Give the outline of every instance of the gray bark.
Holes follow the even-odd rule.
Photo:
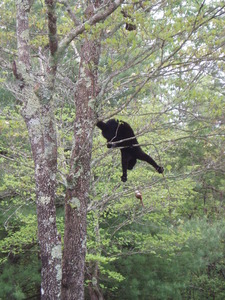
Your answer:
[[[38,225],[38,239],[40,247],[42,267],[42,278],[41,291],[42,299],[60,299],[61,287],[61,255],[61,242],[57,232],[56,223],[55,192],[57,165],[57,148],[56,129],[52,101],[52,92],[54,84],[52,80],[54,76],[52,67],[49,67],[49,72],[43,85],[36,84],[32,77],[30,60],[29,37],[29,25],[28,21],[29,5],[29,0],[17,1],[17,32],[18,54],[18,61],[14,65],[14,75],[18,80],[18,84],[23,100],[23,107],[21,112],[26,123],[30,140],[35,168],[36,194],[37,215]]]

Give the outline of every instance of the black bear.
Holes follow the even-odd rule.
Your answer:
[[[102,135],[106,138],[107,142],[107,147],[110,148],[115,147],[119,147],[121,152],[122,166],[123,174],[121,178],[122,181],[125,182],[127,181],[127,169],[132,170],[136,163],[137,159],[148,162],[150,164],[159,172],[157,173],[163,173],[164,170],[163,167],[158,166],[156,162],[148,155],[143,151],[139,145],[137,140],[132,129],[128,123],[113,119],[109,119],[106,123],[102,121],[98,121],[96,126],[102,130]]]

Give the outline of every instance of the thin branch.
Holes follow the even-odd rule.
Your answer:
[[[113,1],[109,1],[108,4],[103,7],[101,7],[99,11],[98,11],[91,17],[85,22],[81,24],[77,27],[75,29],[71,30],[69,34],[60,42],[58,52],[58,57],[60,57],[64,51],[69,45],[74,38],[81,34],[86,30],[87,26],[91,26],[103,21],[117,9],[125,0],[117,0]]]
[[[80,24],[79,20],[77,18],[74,13],[73,13],[71,8],[67,0],[59,0],[59,3],[63,4],[65,7],[69,15],[75,26],[79,26]]]

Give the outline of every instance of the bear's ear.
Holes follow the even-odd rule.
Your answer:
[[[107,130],[108,128],[107,124],[102,121],[98,121],[96,125],[96,126],[102,130],[103,132]]]

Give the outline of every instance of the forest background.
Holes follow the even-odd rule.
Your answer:
[[[147,299],[225,299],[225,230],[224,211],[225,189],[225,91],[225,1],[186,1],[182,0],[122,1],[63,1],[13,1],[3,0],[0,5],[0,67],[0,239],[0,299]],[[98,119],[106,120],[113,117],[126,121],[132,126],[142,147],[165,169],[163,177],[144,162],[139,162],[132,171],[128,172],[128,182],[120,182],[121,170],[120,151],[108,149],[99,129],[95,125]],[[137,189],[143,194],[144,209],[134,194]]]

